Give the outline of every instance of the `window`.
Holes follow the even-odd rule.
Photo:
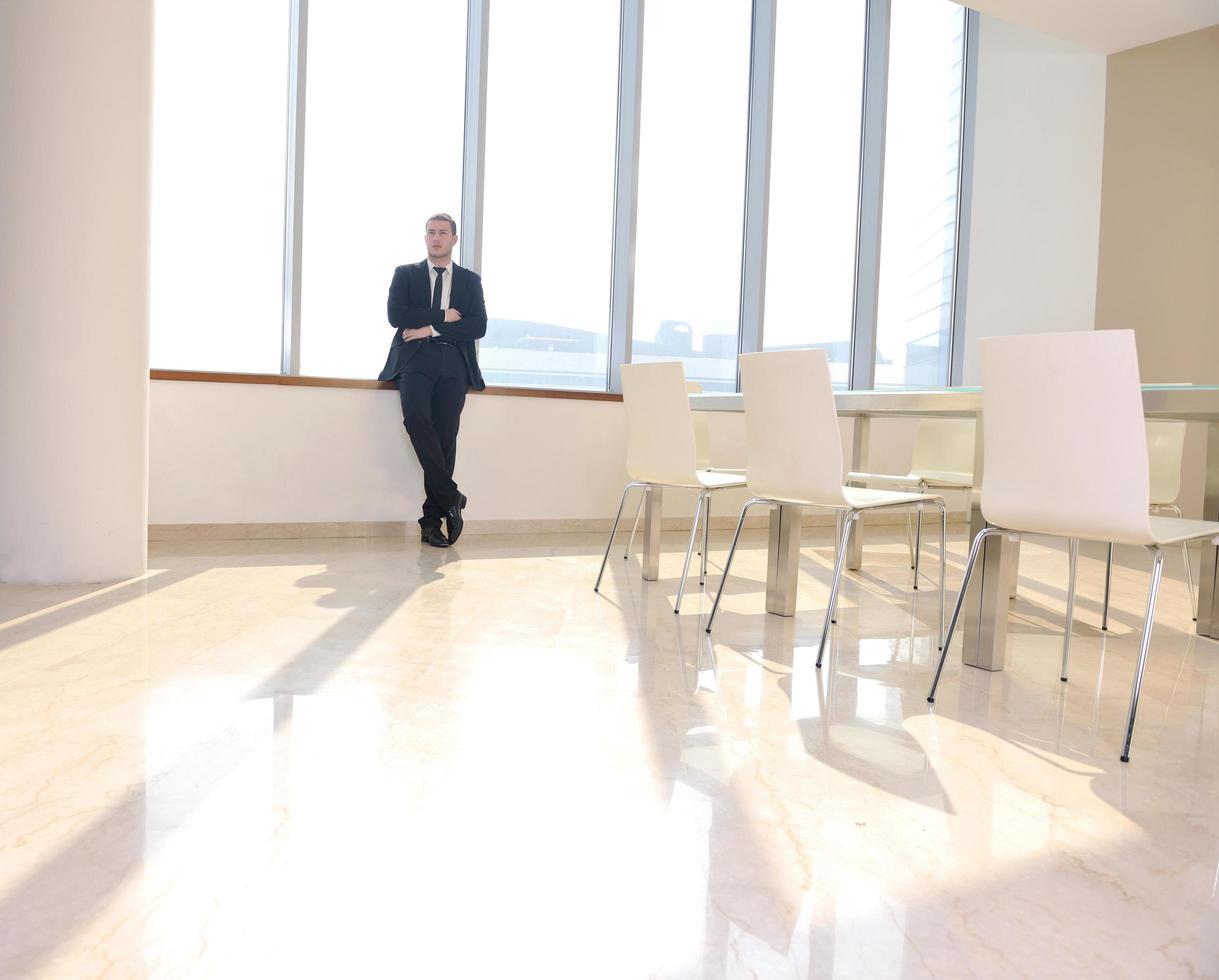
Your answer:
[[[637,231],[635,258],[632,358],[635,362],[681,359],[688,379],[701,382],[706,390],[734,390],[736,382],[750,60],[751,4],[745,0],[648,0],[645,6]]]
[[[876,387],[928,387],[948,384],[956,235],[958,167],[961,126],[965,28],[965,9],[948,0],[906,0],[892,5],[886,131],[876,363]]]
[[[388,289],[395,266],[424,260],[424,224],[432,212],[445,211],[460,220],[465,66],[466,4],[407,0],[309,0],[308,21],[300,358],[302,375],[376,378],[393,336],[385,315]]]
[[[492,4],[489,34],[482,269],[488,298],[489,328],[480,346],[480,363],[488,383],[605,390],[607,374],[612,245],[619,18],[618,0],[518,0],[510,4]]]
[[[285,358],[305,375],[375,378],[392,339],[384,304],[394,267],[423,259],[423,221],[437,211],[475,216],[479,226],[458,230],[477,250],[491,318],[479,351],[484,374],[492,384],[603,391],[614,372],[608,358],[628,340],[634,361],[676,360],[708,391],[735,390],[743,298],[743,256],[760,257],[762,221],[744,221],[750,105],[769,115],[770,143],[756,159],[768,161],[764,298],[763,349],[813,347],[826,349],[835,384],[848,383],[851,366],[873,360],[878,388],[946,385],[951,372],[967,17],[951,0],[842,0],[834,5],[775,0],[773,84],[751,93],[751,70],[769,66],[770,29],[755,34],[751,0],[527,0],[437,3],[424,0],[156,0],[151,303],[153,366],[207,371],[277,373]],[[614,169],[633,149],[635,106],[618,107],[619,88],[635,97],[634,78],[619,80],[619,64],[640,65],[637,174]],[[307,27],[298,78],[305,99],[289,98],[293,15]],[[634,206],[633,251],[615,245],[615,206]],[[285,241],[300,244],[301,278],[285,291]],[[886,47],[868,26],[888,23],[888,65],[867,66],[868,53]],[[285,231],[288,176],[299,176],[302,202]],[[303,156],[287,146],[290,123],[302,103]],[[300,320],[297,347],[285,351],[285,309]],[[485,60],[468,61],[469,29],[486,43]],[[851,352],[856,325],[875,348]],[[472,80],[486,96],[467,105],[465,86]],[[477,175],[462,170],[471,158],[482,161]]]
[[[225,0],[196,4],[157,0],[155,11],[155,38],[150,282],[151,362],[157,368],[278,373],[281,366],[283,257],[289,37],[289,5],[281,0]]]
[[[809,346],[826,348],[834,384],[848,383],[853,316],[860,139],[867,0],[843,0],[834,4],[810,4],[801,0],[781,0],[777,9],[764,329],[763,344],[767,350]]]

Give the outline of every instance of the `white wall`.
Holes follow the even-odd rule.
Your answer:
[[[167,381],[151,382],[151,451],[150,524],[222,524],[414,521],[422,501],[422,476],[402,426],[397,394],[393,391]],[[625,481],[625,419],[621,403],[487,395],[468,397],[459,440],[457,479],[471,501],[470,521],[594,520],[612,517]],[[714,464],[725,467],[745,466],[744,416],[711,412],[709,419]],[[872,467],[888,471],[902,462],[901,426],[882,422],[874,426]],[[716,496],[715,515],[723,520],[734,516],[745,498],[744,492],[726,492]],[[665,501],[665,514],[689,517],[692,495],[669,491]],[[844,459],[850,444],[850,420],[842,420]]]
[[[1106,86],[1106,56],[989,16],[980,17],[974,165],[965,324],[966,333],[963,384],[980,383],[979,341],[982,337],[1094,328]]]
[[[416,518],[423,498],[421,474],[403,428],[396,391],[157,381],[152,383],[150,523],[262,523],[408,520]],[[599,517],[612,512],[625,479],[621,404],[484,396],[469,397],[459,439],[458,480],[472,503],[471,520]]]

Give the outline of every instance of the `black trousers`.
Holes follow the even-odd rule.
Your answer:
[[[468,374],[463,354],[456,347],[431,340],[412,341],[420,346],[397,379],[405,427],[424,473],[425,502],[419,523],[421,527],[439,527],[446,510],[462,498],[453,477],[460,418],[469,384]]]

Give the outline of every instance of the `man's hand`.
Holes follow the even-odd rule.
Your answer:
[[[463,318],[460,312],[454,308],[451,307],[446,309],[445,316],[445,322],[448,323],[459,321]]]
[[[402,333],[403,339],[408,342],[414,341],[426,338],[432,336],[432,329],[429,325],[418,328],[405,328]]]

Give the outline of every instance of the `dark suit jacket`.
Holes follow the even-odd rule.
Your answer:
[[[389,323],[394,327],[394,335],[385,366],[379,376],[381,381],[395,381],[412,358],[422,346],[425,341],[403,341],[402,329],[431,326],[444,338],[455,341],[466,362],[471,385],[477,391],[486,387],[477,362],[475,341],[485,336],[487,328],[487,316],[480,276],[473,272],[452,263],[453,278],[450,290],[450,306],[462,313],[462,319],[451,323],[444,322],[444,312],[431,309],[431,288],[427,260],[397,267],[389,291],[387,308]]]

